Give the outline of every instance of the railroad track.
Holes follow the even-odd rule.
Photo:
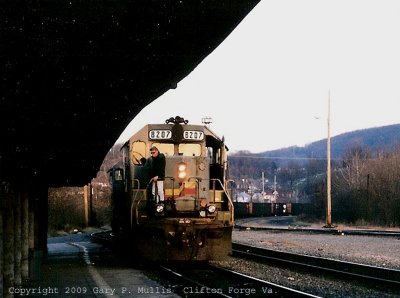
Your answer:
[[[356,281],[362,286],[370,288],[374,288],[378,287],[392,293],[400,294],[400,270],[392,269],[330,259],[312,256],[265,249],[245,244],[233,243],[233,256],[252,260],[258,263],[265,263],[320,275],[322,274],[331,276],[337,280]],[[207,281],[201,282],[201,275],[206,276],[210,273],[205,273],[196,275],[192,272],[188,273],[182,272],[182,268],[177,270],[169,268],[170,272],[165,274],[167,279],[175,280],[176,290],[178,294],[184,297],[192,297],[208,295],[212,296],[216,295],[224,297],[240,297],[247,296],[245,293],[235,296],[240,289],[247,289],[247,291],[256,291],[256,294],[265,295],[264,291],[272,291],[276,297],[292,297],[294,294],[286,295],[282,294],[285,290],[276,284],[270,283],[262,285],[254,280],[246,283],[255,286],[237,285],[236,280],[244,280],[245,276],[238,273],[231,272],[232,278],[224,285],[212,285]],[[91,235],[101,242],[109,242],[111,238],[109,231]],[[197,293],[199,291],[206,291],[213,288],[215,293]],[[186,282],[181,280],[189,276],[191,277]],[[295,294],[299,297],[307,297],[302,294]],[[198,285],[194,282],[190,285],[190,280],[198,282]],[[229,280],[224,274],[224,279]],[[162,269],[166,272],[169,269]],[[255,294],[251,292],[251,297]],[[216,289],[220,289],[216,293]]]
[[[250,259],[259,262],[265,262],[271,264],[290,267],[315,273],[328,273],[333,275],[337,278],[348,280],[357,280],[362,282],[367,285],[373,285],[378,284],[387,288],[395,292],[400,293],[400,270],[379,267],[355,263],[330,259],[320,257],[291,253],[261,248],[245,244],[233,243],[232,246],[233,252],[233,256]]]
[[[319,297],[317,296],[256,278],[235,271],[213,266],[207,263],[199,262],[195,263],[178,263],[161,265],[154,274],[150,274],[166,283],[166,288],[171,289],[177,294],[183,297],[244,297],[248,296],[255,297]],[[113,238],[109,231],[102,231],[91,235],[95,240],[109,245]]]
[[[174,285],[167,285],[172,288],[173,292],[182,297],[263,297],[320,297],[314,295],[272,283],[230,270],[213,266],[209,264],[204,263],[193,266],[176,266],[176,264],[161,265],[157,273],[158,277],[163,276],[163,278]]]
[[[112,231],[110,230],[103,230],[105,231],[100,231],[90,234],[91,238],[101,243],[105,243],[108,244],[112,242],[113,240]]]
[[[377,230],[372,230],[350,229],[326,228],[318,228],[300,227],[302,226],[296,227],[297,226],[291,227],[264,227],[252,226],[252,227],[241,225],[235,225],[235,230],[250,230],[257,231],[264,230],[268,231],[289,232],[304,232],[318,234],[346,235],[353,235],[372,236],[387,237],[391,237],[400,238],[400,232],[395,231]]]

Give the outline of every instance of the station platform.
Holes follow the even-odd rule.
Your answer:
[[[39,278],[25,282],[19,287],[9,289],[9,293],[17,297],[86,297],[180,297],[172,292],[171,287],[162,285],[147,276],[142,270],[135,268],[100,244],[91,241],[89,234],[82,233],[59,237],[48,238],[48,252],[42,259],[36,274]]]

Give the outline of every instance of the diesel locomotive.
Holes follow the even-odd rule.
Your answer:
[[[218,137],[207,125],[191,125],[184,118],[177,116],[166,120],[164,124],[148,124],[134,134],[122,147],[122,160],[109,170],[112,185],[113,213],[112,227],[114,236],[127,242],[132,248],[132,253],[138,257],[153,261],[169,260],[184,261],[193,260],[197,261],[222,260],[232,252],[232,232],[234,224],[234,210],[228,176],[227,154],[228,150],[223,138]],[[164,200],[160,200],[157,191],[153,195],[152,188],[152,180],[149,174],[151,163],[150,150],[154,145],[165,156]]]

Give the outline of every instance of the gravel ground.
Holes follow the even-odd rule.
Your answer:
[[[256,231],[251,230],[235,230],[232,237],[233,241],[271,249],[318,256],[378,266],[400,270],[400,260],[399,256],[400,246],[400,238],[396,237],[361,236],[339,235],[320,234],[303,232],[279,232],[260,230]],[[367,287],[350,282],[338,281],[331,277],[316,276],[311,273],[300,273],[287,269],[281,269],[235,258],[231,258],[226,262],[215,262],[221,266],[226,267],[276,283],[291,287],[323,297],[400,297],[400,293],[390,293],[384,288],[378,284],[374,285],[374,289],[370,289],[371,284]],[[252,218],[252,224],[258,224]]]
[[[234,231],[232,238],[234,242],[239,242],[261,247],[278,250],[341,260],[395,269],[400,269],[400,259],[399,255],[400,249],[400,238],[394,237],[363,236],[349,235],[338,235],[320,234],[300,232],[249,231]]]

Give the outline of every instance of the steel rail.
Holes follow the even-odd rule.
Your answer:
[[[233,255],[247,258],[270,262],[277,264],[295,265],[300,268],[312,269],[313,271],[328,272],[336,275],[342,278],[353,278],[370,281],[378,282],[396,290],[400,290],[400,270],[374,266],[319,257],[267,249],[254,246],[237,243],[232,243],[232,249]]]
[[[386,237],[400,237],[400,232],[396,231],[384,230],[378,230],[356,229],[349,229],[327,228],[317,228],[289,226],[290,227],[266,227],[268,226],[262,227],[255,226],[241,225],[235,224],[234,228],[238,230],[249,230],[260,231],[264,230],[268,231],[291,232],[303,232],[319,234],[347,235],[377,236]]]
[[[179,284],[181,289],[173,292],[179,295],[185,295],[189,294],[190,297],[202,297],[207,296],[218,297],[263,297],[267,296],[274,297],[320,297],[311,294],[270,282],[244,274],[227,269],[207,264],[206,267],[193,269],[189,268],[176,268],[173,266],[161,266],[162,270],[172,276],[173,282]]]
[[[216,291],[211,287],[199,282],[192,278],[190,278],[179,272],[175,269],[170,268],[160,265],[160,269],[166,273],[173,277],[173,281],[180,284],[180,289],[174,290],[178,292],[183,292],[183,294],[191,294],[191,296],[198,294],[212,294],[216,297],[232,297],[227,295],[222,292]],[[181,293],[176,293],[179,294]]]

